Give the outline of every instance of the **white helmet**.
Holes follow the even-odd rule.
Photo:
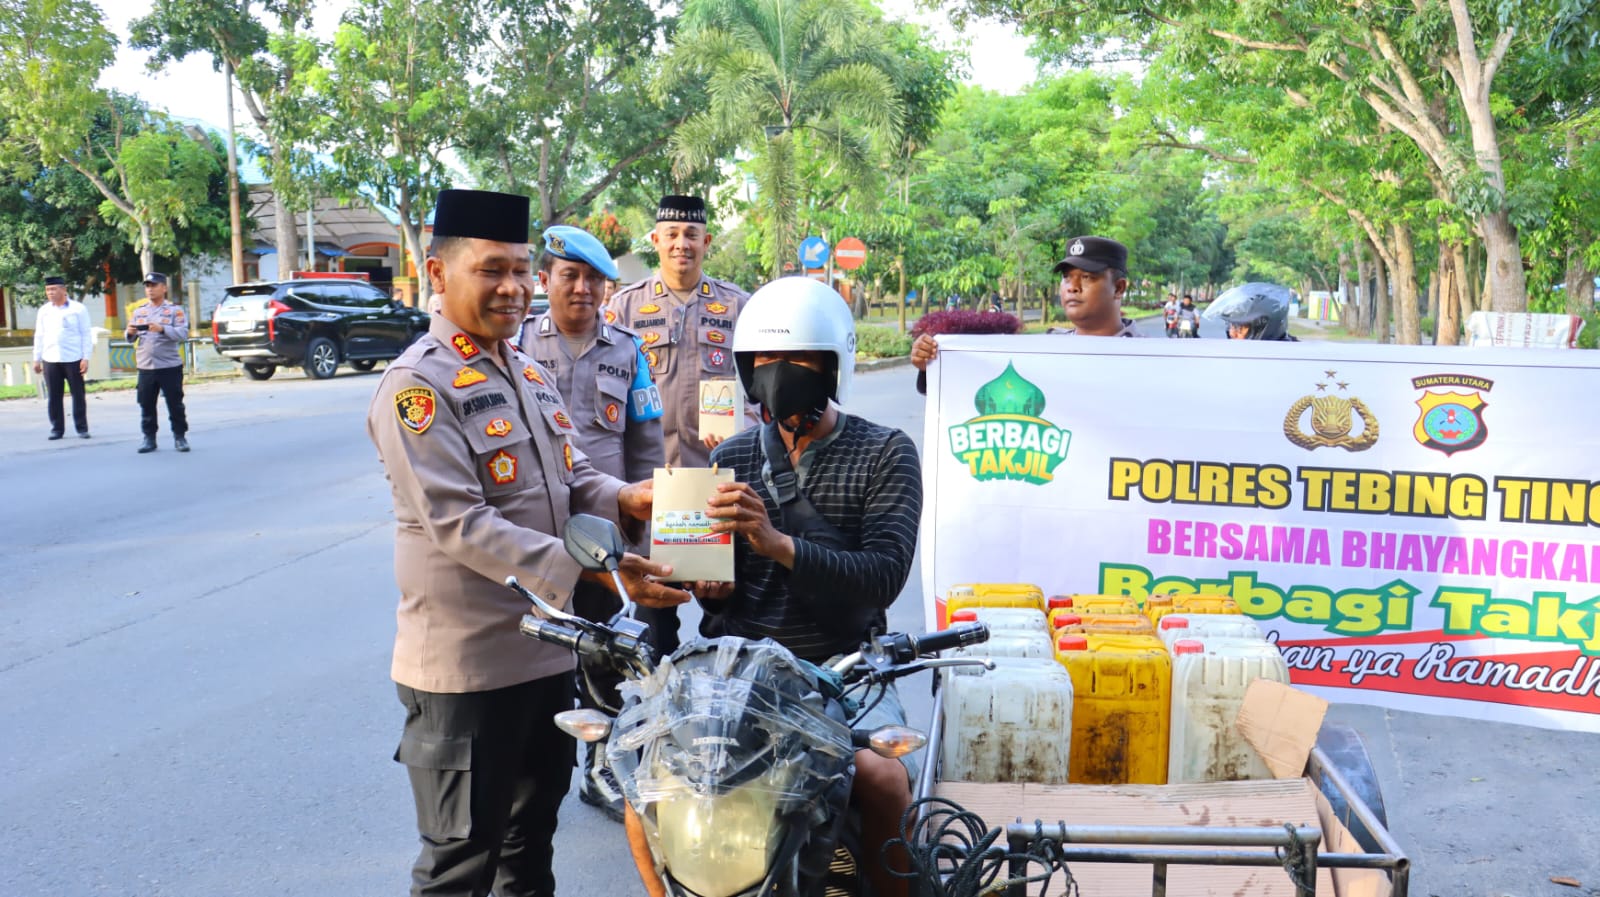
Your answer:
[[[791,276],[773,281],[757,290],[746,302],[737,319],[733,340],[733,350],[740,380],[747,393],[751,390],[755,354],[770,352],[821,351],[835,354],[837,378],[832,399],[842,405],[848,397],[854,373],[856,341],[854,321],[845,300],[835,291],[822,283],[807,277]]]

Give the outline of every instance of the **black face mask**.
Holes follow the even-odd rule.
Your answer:
[[[786,361],[776,361],[756,367],[751,374],[750,397],[761,404],[766,419],[779,421],[798,415],[819,419],[826,409],[834,384],[834,375]]]

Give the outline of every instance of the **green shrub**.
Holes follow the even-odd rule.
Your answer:
[[[1576,344],[1577,348],[1586,349],[1593,349],[1600,348],[1600,312],[1592,311],[1582,316],[1586,323],[1579,335]]]
[[[857,349],[858,355],[881,358],[909,355],[912,339],[909,335],[903,334],[896,328],[878,326],[858,323],[856,327]]]
[[[1434,336],[1436,325],[1435,319],[1431,316],[1425,316],[1420,319],[1419,326],[1420,333],[1426,336],[1430,337]]]

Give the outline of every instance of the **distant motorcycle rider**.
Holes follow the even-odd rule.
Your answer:
[[[1245,339],[1269,341],[1299,341],[1288,330],[1289,295],[1286,289],[1275,284],[1251,283],[1230,290],[1219,296],[1206,313],[1207,317],[1219,318],[1226,324],[1228,339]]]
[[[1192,296],[1185,293],[1177,310],[1176,325],[1179,337],[1198,338],[1200,330],[1199,325],[1200,321],[1199,312],[1195,307]]]

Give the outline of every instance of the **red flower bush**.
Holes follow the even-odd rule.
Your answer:
[[[1020,332],[1022,325],[1017,317],[1009,313],[958,309],[931,312],[921,317],[912,328],[912,336],[919,336],[923,334],[1014,334]]]

